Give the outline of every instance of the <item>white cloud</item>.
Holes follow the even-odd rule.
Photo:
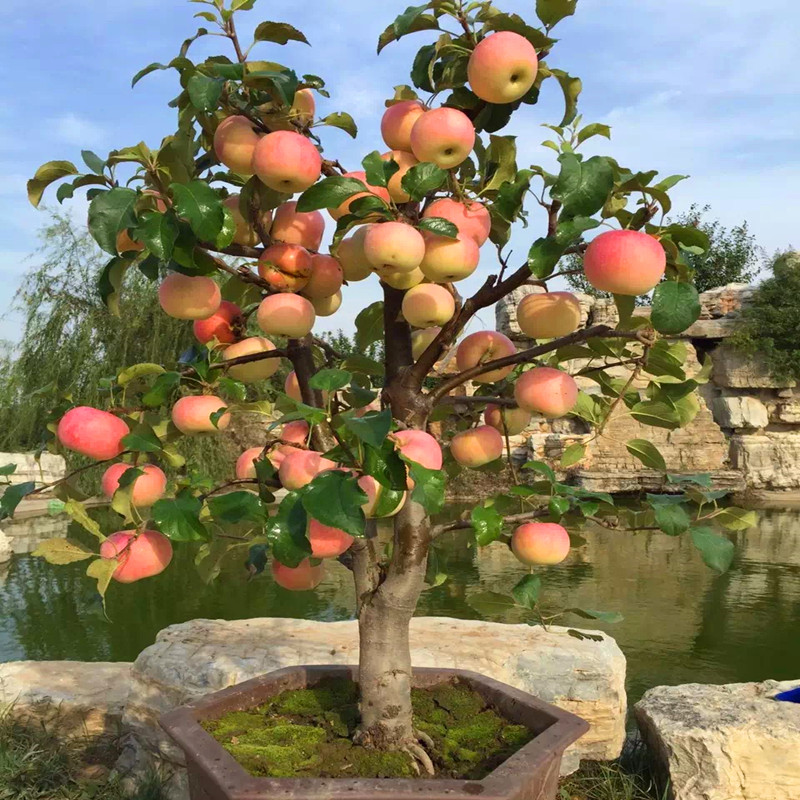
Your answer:
[[[95,146],[104,142],[106,135],[105,128],[87,119],[81,117],[71,112],[69,112],[51,120],[56,138],[67,144],[84,147]]]

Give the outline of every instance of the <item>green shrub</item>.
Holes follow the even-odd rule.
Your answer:
[[[745,352],[763,359],[773,377],[781,381],[800,381],[800,253],[788,252],[776,258],[772,267],[772,275],[758,286],[751,305],[743,311],[744,325],[732,339],[733,345]]]

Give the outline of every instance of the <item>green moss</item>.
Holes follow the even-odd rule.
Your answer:
[[[486,706],[485,701],[478,693],[465,686],[457,684],[447,684],[433,688],[430,692],[436,704],[450,713],[455,720],[462,720],[469,719],[480,713]]]
[[[359,720],[356,686],[348,680],[324,681],[312,688],[282,693],[254,711],[238,711],[204,723],[204,727],[253,775],[269,777],[353,777],[396,778],[417,776],[411,757],[406,753],[369,750],[353,744],[352,739]],[[438,776],[470,779],[483,777],[533,737],[524,726],[511,724],[490,708],[479,694],[466,685],[455,683],[411,692],[416,727],[433,738],[434,746],[430,752]]]

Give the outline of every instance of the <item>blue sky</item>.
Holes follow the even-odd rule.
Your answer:
[[[612,142],[601,141],[596,149],[632,167],[693,176],[672,192],[678,209],[707,202],[726,226],[747,220],[766,251],[800,244],[800,72],[796,67],[800,6],[793,0],[580,0],[577,15],[558,25],[560,41],[548,62],[583,78],[582,112],[585,120],[612,124]],[[2,0],[0,7],[0,50],[5,56],[6,85],[0,113],[0,339],[18,340],[21,317],[7,312],[44,218],[26,202],[25,182],[42,162],[52,159],[80,160],[81,148],[102,153],[143,140],[154,146],[174,128],[173,113],[165,104],[178,92],[175,71],[154,73],[131,90],[130,79],[139,68],[153,61],[168,61],[196,25],[191,15],[204,7],[179,0]],[[341,130],[322,130],[326,152],[354,170],[364,154],[383,147],[378,129],[383,103],[395,84],[407,82],[411,58],[431,34],[415,34],[375,55],[376,36],[408,3],[394,0],[260,0],[253,11],[241,14],[240,33],[245,42],[258,20],[288,21],[304,31],[312,44],[259,45],[252,55],[323,76],[333,97],[318,104],[322,114],[341,109],[353,113],[361,132],[355,144]],[[547,83],[541,103],[516,116],[507,132],[518,135],[519,164],[552,165],[552,152],[539,146],[546,133],[540,123],[558,123],[563,105],[556,85]],[[378,296],[372,280],[347,289],[342,309],[319,326],[350,330],[357,310]],[[534,212],[531,227],[514,235],[515,263],[541,231],[542,221]],[[493,252],[485,247],[479,272],[461,285],[466,293],[495,268]],[[498,0],[497,7],[533,18],[534,0]],[[192,51],[195,58],[227,50],[225,40],[209,36]],[[85,220],[86,204],[81,200],[71,203],[76,219]],[[492,315],[487,312],[482,324],[492,326]]]

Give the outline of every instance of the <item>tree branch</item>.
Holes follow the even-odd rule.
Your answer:
[[[546,508],[540,508],[532,511],[503,517],[503,524],[512,524],[550,515]],[[471,521],[463,519],[450,523],[434,526],[431,531],[432,537],[436,537],[444,533],[456,530],[468,529],[472,527]]]
[[[438,386],[430,395],[435,402],[465,382],[487,372],[504,367],[530,362],[540,356],[558,349],[566,345],[580,343],[592,338],[621,338],[638,340],[638,334],[634,332],[616,331],[605,325],[599,325],[586,329],[580,330],[556,340],[516,353],[516,354],[477,365],[454,376]]]

